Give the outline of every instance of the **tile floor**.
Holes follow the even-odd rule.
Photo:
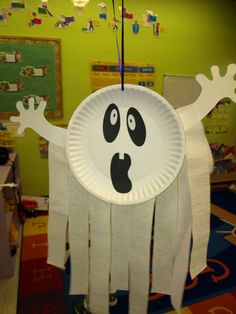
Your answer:
[[[6,278],[2,279],[0,279],[0,314],[16,314],[17,310],[17,301],[18,283],[19,271],[20,257],[20,253],[21,249],[19,244],[16,255],[15,272],[13,277]],[[21,239],[21,233],[19,238]]]

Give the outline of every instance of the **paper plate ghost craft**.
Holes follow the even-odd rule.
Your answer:
[[[66,148],[69,163],[73,173],[80,183],[91,193],[109,203],[126,205],[140,203],[153,198],[165,190],[175,178],[182,164],[185,151],[184,131],[180,120],[176,112],[166,100],[156,93],[144,87],[126,84],[123,92],[119,84],[104,88],[90,95],[78,106],[71,119],[68,127]]]
[[[196,102],[175,111],[162,96],[145,88],[126,84],[122,92],[118,84],[99,90],[85,99],[75,111],[71,119],[67,130],[53,126],[46,120],[43,114],[46,104],[44,100],[34,110],[34,100],[30,98],[28,110],[24,108],[22,102],[17,102],[17,108],[21,116],[11,118],[11,121],[20,122],[19,134],[27,127],[31,127],[50,142],[49,153],[49,191],[48,262],[63,269],[65,261],[65,246],[67,227],[69,235],[71,270],[70,294],[89,294],[89,306],[93,314],[109,314],[109,289],[129,290],[129,314],[143,314],[147,312],[148,297],[150,280],[150,240],[153,231],[151,291],[170,295],[175,310],[180,311],[186,277],[189,268],[193,278],[206,267],[207,248],[209,235],[210,197],[209,173],[212,168],[212,159],[201,121],[220,99],[228,97],[235,101],[235,81],[236,65],[229,65],[225,76],[220,76],[218,66],[212,66],[212,80],[208,80],[203,74],[196,77],[202,88],[201,94]],[[192,244],[189,266],[189,259],[191,236]]]

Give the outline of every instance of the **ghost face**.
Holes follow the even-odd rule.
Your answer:
[[[130,156],[128,153],[124,153],[122,157],[118,151],[113,156],[111,161],[110,168],[110,175],[113,186],[116,191],[120,193],[129,193],[132,189],[132,182],[129,177],[128,174],[132,161]],[[134,145],[139,147],[144,145],[146,137],[146,129],[145,124],[141,115],[137,109],[130,107],[127,112],[126,117],[126,126],[128,130],[129,135]],[[120,113],[119,109],[115,103],[111,103],[107,108],[104,115],[103,124],[103,133],[105,140],[109,143],[114,142],[119,134],[121,125],[120,117]]]
[[[163,98],[153,91],[139,86],[126,84],[123,92],[119,85],[109,86],[94,93],[84,100],[72,116],[68,129],[67,150],[69,163],[74,174],[83,186],[93,194],[106,201],[119,204],[135,204],[153,198],[164,190],[175,178],[182,164],[184,153],[184,137],[181,124],[174,110]]]

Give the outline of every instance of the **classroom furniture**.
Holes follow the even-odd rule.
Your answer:
[[[20,177],[18,156],[16,152],[12,152],[14,153],[10,153],[9,161],[4,165],[0,165],[0,184],[12,183],[15,181],[18,187],[3,186],[5,187],[0,186],[0,278],[4,278],[9,277],[14,275],[15,257],[15,250],[17,249],[18,243],[19,230],[20,226],[18,217],[17,206],[17,188],[19,192],[20,186]],[[11,243],[12,239],[10,233],[14,233],[14,236],[16,236],[14,243]]]

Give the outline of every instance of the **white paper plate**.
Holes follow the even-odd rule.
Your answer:
[[[112,85],[97,91],[86,98],[75,111],[69,123],[68,129],[67,148],[68,161],[74,175],[87,190],[96,196],[108,202],[119,204],[136,204],[152,198],[164,191],[176,177],[182,165],[185,149],[185,143],[182,125],[175,111],[165,99],[155,92],[144,87],[126,84],[123,92],[120,85]]]

